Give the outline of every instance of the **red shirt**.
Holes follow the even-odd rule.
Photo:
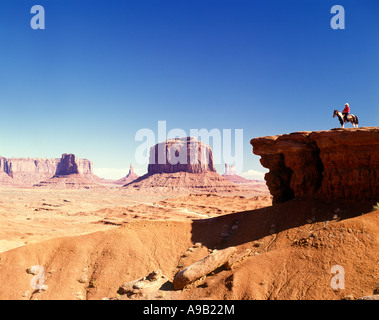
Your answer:
[[[349,106],[345,106],[344,110],[341,112],[346,113],[350,113],[350,107]]]

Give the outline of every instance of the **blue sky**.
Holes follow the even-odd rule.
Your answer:
[[[379,126],[379,0],[345,1],[310,0],[268,1],[240,0],[136,0],[114,1],[75,0],[23,1],[2,0],[0,4],[0,120],[0,155],[7,157],[56,157],[69,152],[92,161],[99,175],[116,178],[126,174],[125,170],[132,162],[140,174],[146,172],[146,165],[135,164],[135,152],[140,143],[134,140],[138,129],[147,128],[157,132],[158,121],[166,121],[167,129],[180,128],[189,133],[189,129],[244,129],[244,172],[264,171],[259,162],[259,157],[252,154],[249,140],[254,137],[308,130],[327,130],[339,126],[338,120],[332,118],[333,109],[342,109],[345,102],[350,103],[352,113],[358,115],[361,126]],[[30,27],[31,7],[37,3],[45,8],[46,30],[34,30]],[[343,5],[345,12],[345,30],[333,30],[330,25],[332,5]],[[223,174],[223,162],[215,167]]]

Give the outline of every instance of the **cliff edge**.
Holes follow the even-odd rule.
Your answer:
[[[265,176],[268,187],[273,197],[273,202],[278,203],[297,198],[317,198],[327,200],[341,199],[352,200],[377,201],[379,197],[379,127],[364,127],[362,128],[345,129],[339,128],[326,131],[306,131],[280,135],[255,138],[250,141],[254,154],[261,156],[261,164],[270,170]]]

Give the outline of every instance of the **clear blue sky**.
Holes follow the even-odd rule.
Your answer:
[[[259,163],[259,157],[252,154],[249,142],[253,137],[307,130],[326,130],[339,126],[337,119],[332,118],[333,109],[342,109],[345,102],[349,102],[353,113],[358,115],[361,126],[379,126],[379,0],[326,1],[322,0],[255,1],[251,0],[138,0],[108,1],[82,0],[1,0],[0,5],[0,155],[7,157],[58,157],[65,152],[75,153],[78,157],[90,159],[96,168],[121,170],[135,162],[134,153],[140,142],[134,142],[135,133],[142,128],[149,128],[156,132],[158,119],[167,121],[167,129],[180,128],[188,132],[192,128],[244,129],[244,170],[263,170]],[[31,7],[38,4],[45,8],[46,30],[34,30],[30,27]],[[332,5],[343,4],[345,11],[345,30],[333,30],[330,25]],[[136,166],[140,173],[146,170],[146,166]],[[223,167],[221,163],[216,169],[223,174]]]

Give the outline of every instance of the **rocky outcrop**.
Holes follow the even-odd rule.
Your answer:
[[[13,185],[13,180],[11,175],[8,174],[12,171],[10,171],[8,166],[9,166],[6,158],[2,157],[0,157],[0,185],[7,185],[5,186]]]
[[[206,144],[193,137],[185,137],[187,138],[174,139],[170,139],[156,145],[151,148],[148,169],[148,174],[184,172],[193,173],[216,172],[213,161],[212,151],[209,145]]]
[[[115,181],[115,184],[122,185],[128,184],[129,183],[139,178],[139,174],[138,176],[134,171],[134,167],[131,163],[130,166],[129,173],[123,178]]]
[[[73,155],[64,154],[61,158],[46,159],[40,158],[8,158],[0,157],[0,185],[28,186],[33,186],[33,185],[50,178],[55,175],[64,175],[76,172],[90,179],[98,178],[93,174],[92,167],[92,162],[86,159],[78,159]],[[76,166],[72,164],[73,162],[77,165]]]
[[[214,166],[211,147],[196,139],[191,137],[178,139],[171,139],[153,146],[150,150],[150,162],[148,166],[148,173],[142,176],[130,183],[125,185],[124,188],[136,190],[145,190],[153,188],[159,188],[163,191],[184,192],[190,191],[201,192],[227,192],[236,191],[237,185],[229,181],[217,173]]]
[[[133,281],[130,281],[124,284],[119,288],[118,293],[123,295],[127,295],[129,299],[141,299],[145,300],[150,299],[156,299],[162,296],[161,291],[167,290],[164,286],[170,283],[168,278],[163,274],[162,270],[158,269],[152,272],[146,277],[141,278]]]
[[[56,173],[54,176],[49,178],[34,185],[36,187],[42,187],[52,189],[93,189],[106,188],[97,183],[99,178],[92,174],[92,163],[90,167],[84,165],[78,161],[76,159],[74,154],[63,154],[57,166]],[[79,168],[84,169],[84,171],[80,171]],[[87,172],[82,174],[81,172]]]
[[[9,164],[6,158],[2,157],[0,157],[0,172],[1,172],[5,173],[11,177],[12,177],[12,175],[11,171],[9,167]]]
[[[228,262],[228,261],[233,255],[236,251],[236,247],[229,247],[222,250],[215,250],[210,254],[204,258],[189,266],[176,274],[173,280],[173,285],[175,290],[179,290],[184,288],[187,285],[207,275],[211,272]]]
[[[264,176],[275,203],[283,202],[295,198],[317,198],[329,200],[340,199],[375,200],[379,199],[379,127],[367,127],[365,128],[341,129],[335,129],[327,131],[305,132],[297,132],[289,134],[256,138],[251,140],[254,154],[261,156],[261,164],[271,170]]]
[[[54,175],[56,171],[58,164],[60,160],[58,159],[25,158],[11,158],[9,159],[3,158],[3,164],[0,168],[0,172],[1,171],[6,174],[12,179],[11,182],[13,185],[20,186],[31,186],[36,183],[40,181],[48,178]]]
[[[60,163],[59,163],[57,168],[56,175],[62,175],[79,174],[79,171],[78,166],[75,160],[75,155],[73,154],[63,154]]]

